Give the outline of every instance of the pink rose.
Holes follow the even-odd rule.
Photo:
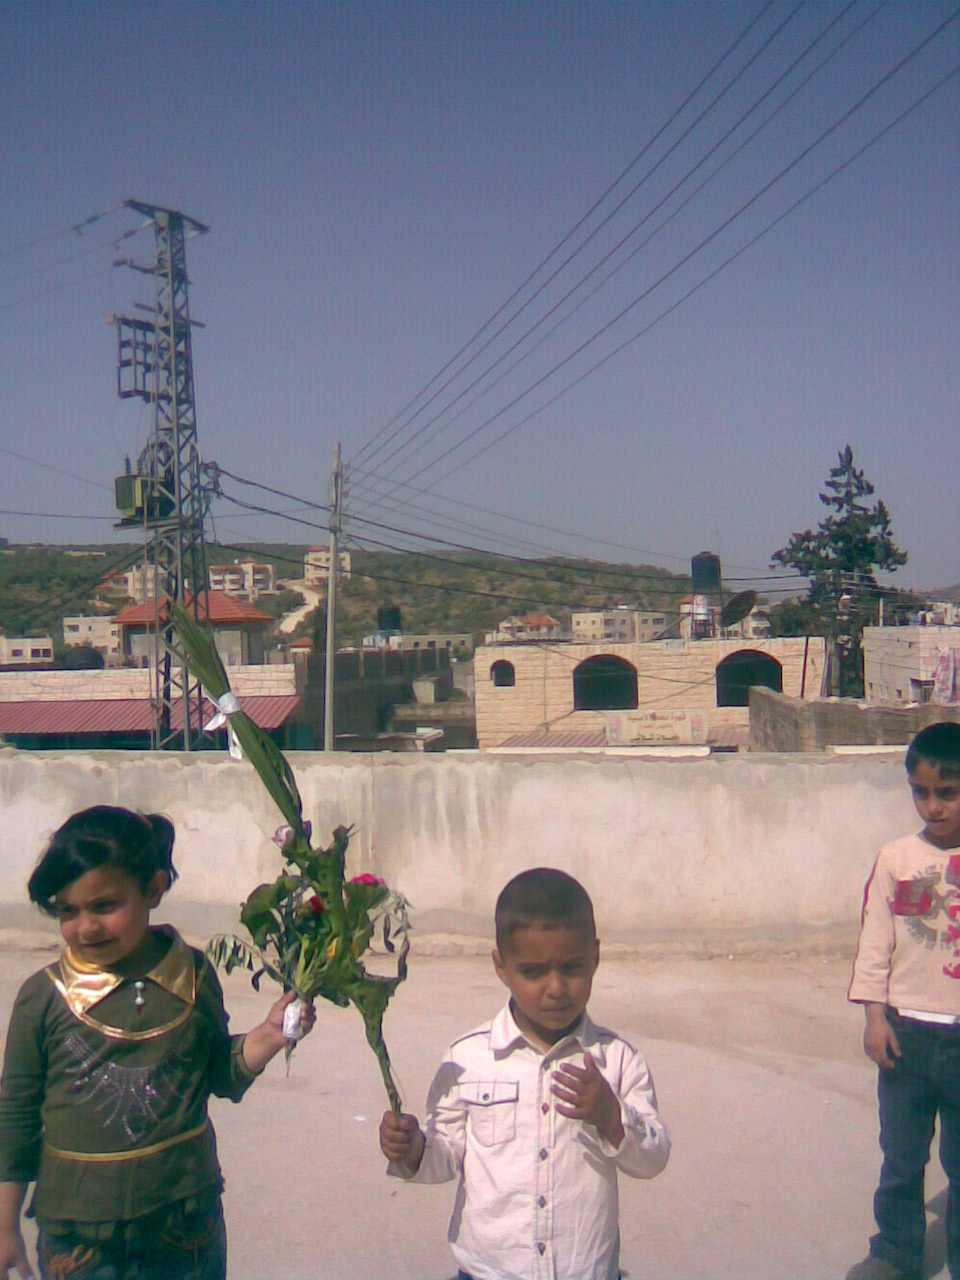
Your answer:
[[[285,824],[277,828],[271,840],[282,849],[286,844],[294,835],[294,830],[291,825]],[[309,843],[312,833],[312,823],[308,820],[303,824],[304,834]]]
[[[381,878],[369,873],[363,873],[347,881],[348,886],[350,884],[362,885],[372,887],[386,887],[386,882]]]

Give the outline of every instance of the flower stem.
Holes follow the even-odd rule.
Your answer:
[[[376,1055],[391,1108],[395,1117],[399,1119],[401,1115],[401,1100],[398,1087],[394,1077],[389,1057],[380,1026],[372,1026],[368,1025],[366,1029],[368,1041]]]

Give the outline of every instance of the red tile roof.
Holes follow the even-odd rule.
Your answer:
[[[207,620],[207,600],[209,600],[209,620],[212,626],[236,624],[265,624],[272,621],[270,616],[248,604],[215,590],[210,590],[200,595],[198,612],[202,621]],[[152,600],[124,607],[114,618],[121,626],[151,626],[154,618],[154,604]],[[185,597],[187,605],[192,602],[192,597],[188,592]]]
[[[0,702],[0,735],[28,734],[42,736],[149,732],[153,724],[153,710],[150,700],[142,698],[98,699],[68,701]],[[261,728],[271,730],[282,726],[300,702],[300,695],[260,695],[240,698],[241,709]],[[173,709],[173,728],[182,727],[182,708],[176,704]],[[215,708],[207,702],[204,714],[215,715]]]

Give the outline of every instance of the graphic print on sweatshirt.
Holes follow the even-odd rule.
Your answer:
[[[917,876],[896,882],[893,910],[895,916],[902,918],[912,938],[928,950],[937,948],[950,954],[943,966],[943,972],[947,977],[960,979],[960,853],[951,856],[943,870],[935,864],[929,866]]]

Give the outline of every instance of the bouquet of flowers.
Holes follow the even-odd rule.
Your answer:
[[[377,1058],[392,1110],[400,1116],[400,1097],[382,1032],[383,1016],[391,996],[406,975],[409,923],[406,900],[370,873],[345,879],[345,863],[350,831],[339,825],[328,849],[313,849],[311,826],[302,816],[302,806],[292,769],[275,743],[238,708],[210,632],[185,609],[173,604],[171,618],[188,665],[219,709],[212,725],[224,717],[287,822],[275,834],[285,866],[275,881],[258,886],[241,906],[240,920],[250,934],[250,942],[234,936],[218,936],[209,943],[208,956],[229,973],[235,966],[250,969],[255,988],[265,973],[305,1000],[320,996],[342,1007],[353,1003],[363,1018],[366,1037]],[[376,937],[396,961],[393,975],[369,973],[362,962]],[[296,1039],[296,1027],[290,1027],[290,1048]]]

